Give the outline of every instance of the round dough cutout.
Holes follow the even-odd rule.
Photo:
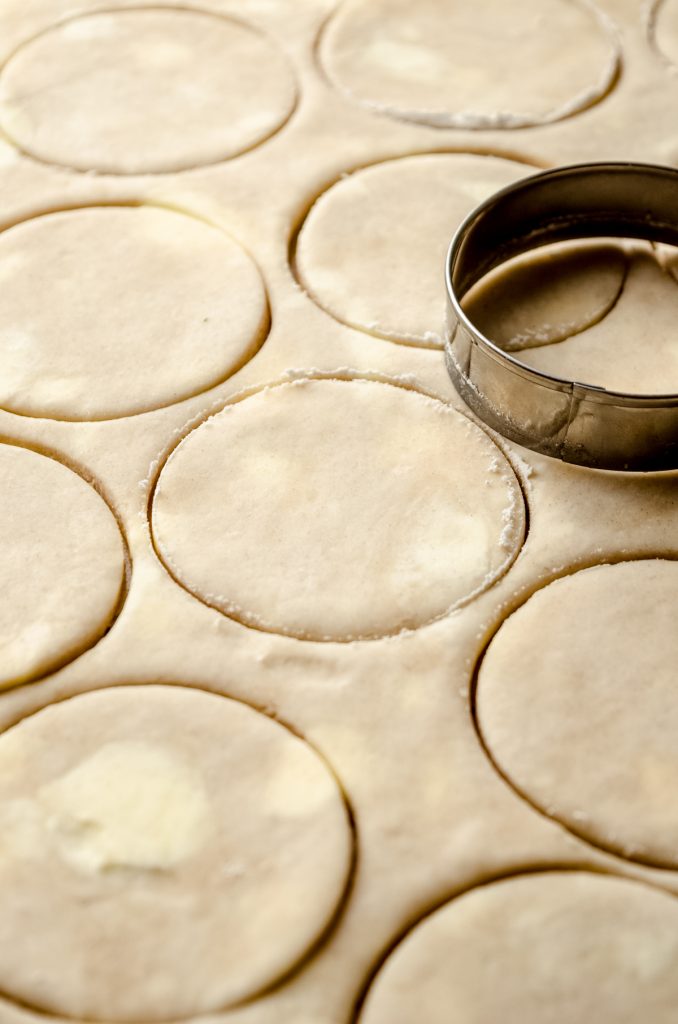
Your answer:
[[[619,68],[619,45],[607,17],[589,0],[519,0],[508,5],[504,0],[461,0],[449,4],[434,0],[419,0],[414,7],[410,0],[346,0],[330,21],[321,45],[321,60],[331,82],[349,97],[378,112],[398,118],[443,128],[485,129],[532,126],[557,121],[589,107],[603,97],[614,84]]]
[[[549,374],[631,394],[658,394],[675,393],[678,389],[678,345],[676,339],[675,325],[678,314],[678,289],[670,261],[662,267],[653,254],[637,246],[630,253],[627,273],[619,296],[605,316],[559,343],[532,347],[519,354],[520,361]],[[587,288],[594,285],[593,275]]]
[[[74,420],[103,419],[130,415],[177,402],[216,385],[238,369],[259,348],[268,325],[268,303],[259,271],[249,256],[223,232],[187,215],[151,207],[112,206],[81,208],[37,217],[0,233],[0,406],[20,414]]]
[[[426,347],[442,347],[446,305],[443,272],[446,251],[455,230],[476,205],[501,188],[535,171],[525,164],[493,157],[443,153],[412,156],[386,161],[355,172],[328,189],[314,204],[298,236],[295,265],[303,287],[324,310],[345,324],[390,340]]]
[[[600,244],[560,243],[515,259],[491,272],[465,296],[462,305],[469,318],[484,335],[506,351],[517,352],[561,342],[601,322],[610,311],[619,297],[625,280],[627,261],[624,251],[617,246]]]
[[[431,622],[486,588],[510,565],[524,537],[524,507],[521,492],[509,464],[485,433],[448,405],[411,390],[369,380],[305,379],[269,388],[227,407],[190,433],[173,452],[160,475],[153,503],[153,530],[158,553],[177,580],[200,599],[248,625],[305,639],[346,640],[384,636]]]
[[[121,533],[110,509],[90,485],[58,461],[21,447],[0,443],[0,593],[0,689],[26,682],[59,667],[101,638],[115,615],[125,576],[125,556]]]
[[[38,159],[82,171],[95,170],[116,175],[173,172],[215,163],[244,152],[265,140],[285,123],[296,102],[296,85],[286,58],[264,35],[239,21],[196,10],[151,7],[81,15],[45,31],[17,49],[0,74],[0,126],[20,149]]]
[[[657,559],[596,566],[562,578],[539,590],[503,623],[488,648],[479,672],[476,703],[478,726],[491,755],[508,780],[536,806],[581,837],[621,856],[674,870],[678,865],[678,705],[675,695],[675,666],[678,659],[678,635],[675,628],[675,597],[678,586],[678,562]]]
[[[575,1021],[603,1021],[618,1024],[635,1024],[639,1020],[652,1020],[653,1024],[673,1024],[678,996],[678,903],[675,896],[637,882],[601,874],[555,871],[522,876],[480,886],[448,903],[418,924],[392,953],[374,980],[359,1018],[360,1024],[485,1024],[501,1020],[502,1024],[571,1024]]]
[[[0,736],[0,818],[3,840],[0,862],[0,988],[8,995],[41,1011],[80,1019],[114,1021],[164,1021],[212,1012],[257,993],[295,965],[327,928],[345,890],[352,858],[352,836],[340,788],[324,763],[308,745],[279,724],[239,702],[183,687],[142,685],[93,692],[44,709]]]

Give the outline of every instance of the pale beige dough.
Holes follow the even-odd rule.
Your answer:
[[[270,388],[229,406],[196,429],[176,448],[161,474],[154,499],[152,522],[157,549],[176,578],[203,600],[247,624],[303,638],[345,640],[383,635],[419,626],[444,614],[491,584],[508,567],[522,541],[524,524],[523,498],[508,463],[485,433],[451,407],[413,391],[370,380],[302,380]]]
[[[551,872],[503,880],[469,891],[428,916],[407,935],[376,976],[359,1019],[362,1024],[563,1024],[595,1020],[599,1024],[635,1024],[640,1020],[673,1024],[678,996],[678,900],[667,892],[621,878],[584,872]]]
[[[0,406],[27,415],[71,419],[99,419],[129,415],[175,402],[217,384],[244,363],[261,345],[268,323],[267,299],[259,271],[245,251],[223,232],[189,216],[153,207],[112,206],[77,209],[34,218],[0,233]]]
[[[122,538],[113,514],[93,488],[78,475],[54,459],[15,445],[0,444],[0,680],[0,689],[27,681],[57,667],[93,644],[103,634],[113,618],[124,582],[125,560]]]
[[[296,85],[286,57],[265,36],[241,22],[199,11],[155,8],[88,14],[53,27],[18,47],[0,75],[0,126],[20,148],[39,159],[77,169],[123,174],[175,171],[220,161],[252,148],[275,132],[288,119],[296,101]]]
[[[51,706],[0,736],[0,989],[9,995],[42,1010],[70,1017],[110,1021],[161,1021],[211,1011],[252,995],[292,967],[326,928],[342,896],[351,863],[352,837],[341,793],[332,774],[312,749],[282,726],[239,702],[181,687],[137,686],[94,692]]]
[[[313,206],[298,236],[295,264],[302,284],[322,308],[344,323],[394,341],[430,347],[441,347],[445,317],[444,260],[452,235],[464,217],[493,192],[535,171],[528,165],[492,157],[443,153],[412,156],[386,161],[352,173],[322,194]]]
[[[655,44],[661,54],[672,64],[678,67],[678,3],[674,0],[654,0],[652,7],[652,33]]]
[[[676,331],[678,312],[678,286],[672,275],[661,267],[650,254],[638,253],[631,258],[628,273],[616,305],[601,321],[560,343],[526,350],[518,355],[522,362],[551,374],[623,392],[640,393],[674,393],[678,391],[678,338]]]
[[[320,50],[322,63],[332,83],[352,98],[383,114],[442,127],[475,128],[513,128],[558,120],[592,105],[607,93],[618,72],[619,52],[615,31],[599,9],[587,0],[462,0],[449,4],[434,0],[419,0],[414,7],[410,0],[346,0],[329,23]]]
[[[678,635],[675,628],[675,604],[678,591],[678,562],[664,560],[644,560],[590,568],[560,579],[537,592],[502,625],[489,647],[478,676],[477,709],[479,727],[493,758],[509,780],[539,808],[562,821],[572,831],[621,855],[673,868],[678,867],[678,712],[675,699],[675,666],[678,660]]]
[[[618,299],[624,282],[627,263],[625,255],[620,248],[611,246],[561,245],[527,254],[494,271],[468,293],[461,304],[471,321],[488,338],[506,351],[514,352],[562,341],[601,321]]]

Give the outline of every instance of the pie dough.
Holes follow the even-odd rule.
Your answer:
[[[650,17],[651,33],[655,44],[660,52],[674,67],[678,67],[678,3],[674,0],[653,0]]]
[[[560,120],[599,101],[613,85],[619,69],[619,52],[615,29],[599,9],[587,0],[517,0],[509,5],[503,0],[467,0],[445,5],[436,0],[419,0],[414,13],[410,0],[346,0],[330,21],[321,44],[321,59],[329,80],[349,96],[383,114],[441,127],[470,128],[514,128]]]
[[[0,449],[0,594],[0,689],[26,681],[53,670],[96,642],[110,624],[120,597],[125,575],[125,556],[119,528],[108,507],[92,487],[60,462],[25,448],[2,443]]]
[[[433,347],[442,346],[445,311],[443,279],[444,257],[452,235],[465,216],[495,191],[533,172],[532,167],[503,159],[462,154],[437,153],[385,161],[348,175],[320,196],[312,208],[298,236],[295,264],[302,284],[318,304],[343,323],[397,342]]]
[[[528,254],[498,268],[472,289],[464,299],[462,305],[469,318],[484,335],[507,352],[515,352],[563,341],[600,322],[610,311],[619,297],[624,283],[627,265],[625,254],[619,247],[598,245],[586,246],[565,244]]]
[[[0,233],[0,405],[17,413],[73,420],[119,417],[163,406],[214,386],[241,366],[259,348],[268,325],[267,300],[259,272],[250,257],[228,235],[192,217],[153,207],[109,206],[76,209],[37,217]],[[41,302],[34,301],[39,281]]]
[[[183,687],[131,686],[85,694],[38,712],[0,736],[0,988],[13,997],[44,1012],[102,1021],[161,1021],[212,1011],[257,993],[296,963],[325,930],[345,888],[352,855],[351,831],[339,786],[319,757],[288,730],[242,703]]]
[[[376,977],[359,1018],[360,1024],[412,1024],[413,1020],[434,1024],[491,1024],[572,1024],[576,1021],[597,1021],[603,1024],[633,1024],[645,1018],[656,1024],[672,1024],[678,995],[678,900],[665,892],[615,877],[584,872],[543,872],[484,885],[443,906],[414,928],[388,959]]]
[[[0,598],[13,645],[31,623],[58,640],[0,696],[0,1024],[45,1024],[45,1020],[121,1024],[398,1024],[504,1024],[667,1023],[676,1017],[675,782],[671,775],[675,694],[664,681],[676,660],[669,621],[677,590],[669,581],[610,587],[579,631],[567,632],[568,591],[515,647],[559,661],[561,701],[573,690],[568,666],[623,662],[603,695],[615,710],[583,750],[597,679],[553,721],[541,694],[522,700],[534,671],[509,690],[474,674],[556,578],[605,561],[678,557],[678,474],[594,472],[522,449],[475,424],[445,368],[443,255],[458,221],[491,192],[538,169],[592,160],[633,159],[675,163],[678,78],[650,44],[637,0],[498,0],[344,4],[330,0],[174,0],[172,10],[124,0],[1,0],[0,10],[0,453],[10,446],[61,477],[24,497],[22,464],[0,476],[0,500],[29,537],[27,556],[6,527],[0,541],[0,565],[17,560]],[[526,291],[515,277],[496,301],[500,326],[539,345],[514,352],[526,361],[588,345],[585,367],[671,378],[676,267],[659,246],[660,269],[626,244],[629,278],[619,260],[551,265]],[[424,970],[410,973],[408,948],[427,935],[443,902],[461,937],[420,946]],[[628,624],[618,654],[597,624],[608,606]],[[633,675],[635,622],[646,623],[647,673]],[[381,71],[361,26],[380,14]],[[622,73],[615,80],[617,45],[598,7],[619,24]],[[59,543],[63,533],[83,574],[74,583]],[[386,92],[359,86],[353,63]],[[553,789],[534,789],[558,761]],[[507,715],[488,729],[495,696]],[[21,659],[40,652],[29,635]],[[559,880],[566,865],[588,873]]]
[[[133,174],[175,171],[222,161],[256,146],[282,126],[296,103],[296,85],[286,58],[265,36],[244,23],[197,10],[151,7],[89,14],[52,27],[17,48],[0,75],[0,126],[22,150],[44,161],[84,171],[93,170],[116,174]]]
[[[678,561],[643,560],[593,567],[564,577],[538,591],[502,625],[489,647],[480,669],[477,693],[477,722],[492,756],[513,785],[544,812],[562,821],[573,832],[620,855],[675,869],[678,865],[678,810],[674,796],[678,783],[678,717],[674,697],[678,638],[675,627],[675,599],[678,588]]]
[[[618,391],[645,394],[678,392],[678,346],[676,342],[676,319],[678,315],[678,285],[670,271],[663,268],[651,254],[638,252],[631,258],[628,272],[616,304],[599,322],[561,343],[529,349],[520,353],[520,360],[545,372]]]
[[[153,503],[153,528],[157,549],[174,576],[195,595],[225,613],[258,628],[316,640],[343,640],[380,636],[431,622],[486,588],[508,568],[523,538],[524,518],[522,496],[510,466],[486,434],[449,406],[412,390],[368,380],[300,380],[267,389],[227,407],[195,430],[174,450],[160,476]]]

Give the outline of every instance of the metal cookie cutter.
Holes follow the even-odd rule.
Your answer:
[[[460,303],[471,287],[493,269],[512,257],[550,243],[583,238],[624,237],[678,245],[678,170],[657,165],[623,162],[571,165],[535,175],[504,188],[474,210],[457,231],[448,250],[446,269],[448,325],[445,349],[448,369],[455,386],[470,408],[491,427],[517,443],[561,460],[595,468],[642,471],[678,468],[678,394],[627,394],[546,374],[526,365],[482,335],[465,314]]]

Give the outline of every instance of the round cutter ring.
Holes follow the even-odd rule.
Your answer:
[[[678,245],[678,169],[631,162],[603,162],[562,167],[530,176],[500,191],[476,208],[460,226],[449,247],[446,264],[448,319],[445,348],[449,375],[469,407],[488,425],[506,437],[536,451],[572,463],[602,469],[648,471],[678,468],[678,394],[628,394],[550,375],[528,366],[483,335],[468,318],[460,304],[469,289],[490,271],[514,256],[551,243],[582,238],[623,237]]]

